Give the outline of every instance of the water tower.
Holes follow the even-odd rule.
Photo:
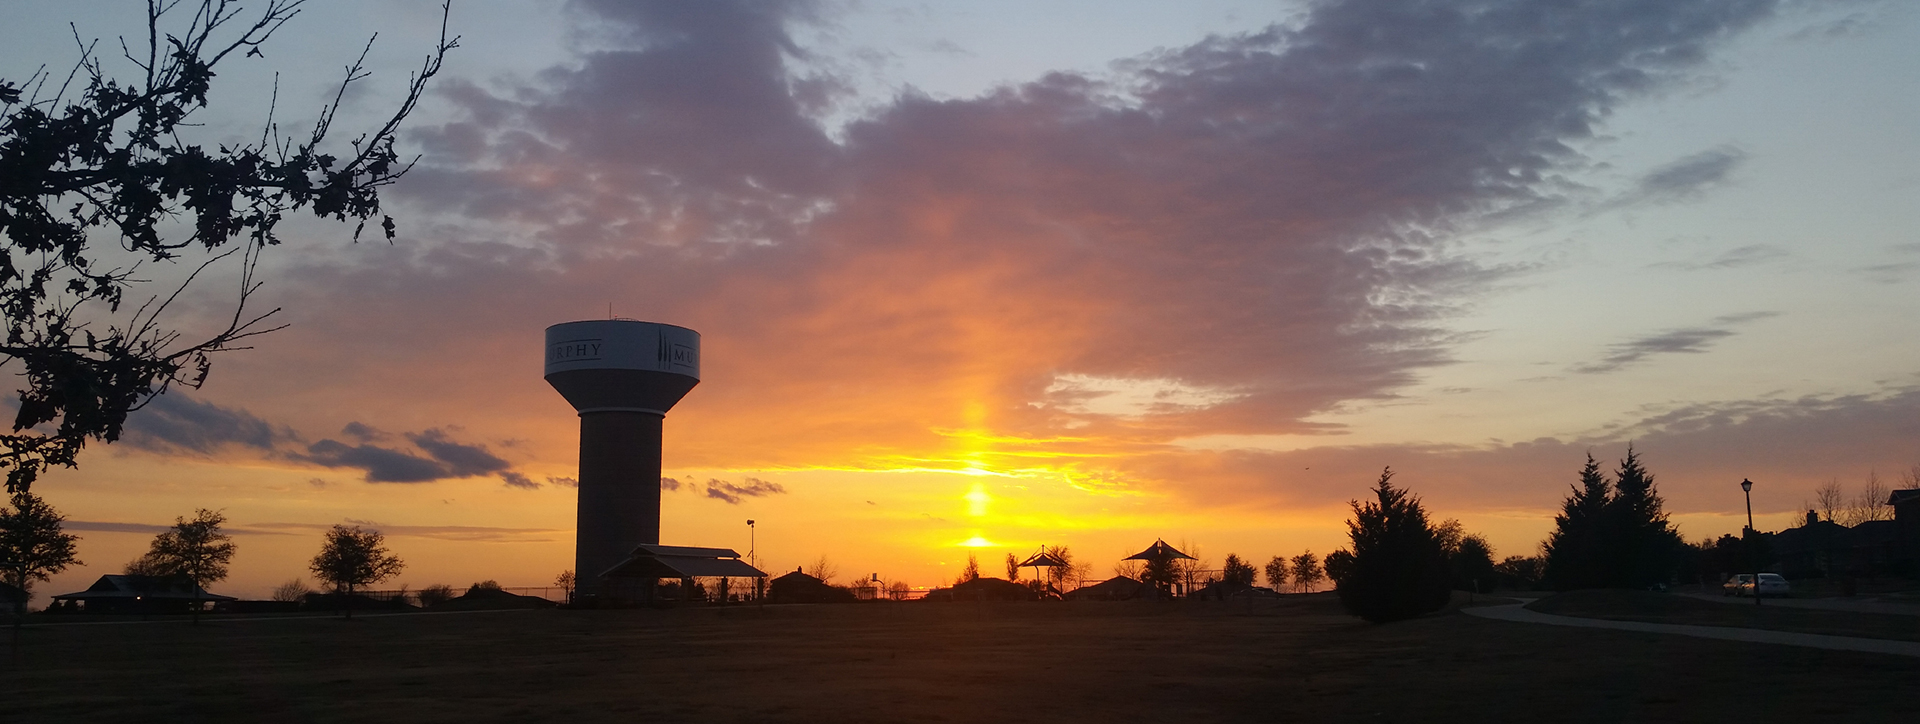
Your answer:
[[[659,544],[661,497],[661,453],[664,415],[699,382],[700,335],[694,330],[667,324],[618,319],[561,323],[546,328],[545,379],[578,411],[580,422],[576,556],[577,594],[586,598],[602,595],[602,575],[628,559],[639,546]]]

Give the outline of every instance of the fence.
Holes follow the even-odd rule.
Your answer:
[[[557,587],[502,587],[498,590],[519,595],[537,597],[558,603],[566,603],[568,590]],[[404,589],[355,591],[356,595],[365,596],[378,601],[390,601],[403,596],[413,603],[417,603],[417,597],[422,589]],[[471,588],[451,588],[450,597],[459,597],[468,592]]]

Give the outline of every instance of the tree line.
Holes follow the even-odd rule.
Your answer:
[[[10,504],[0,508],[0,581],[15,587],[30,596],[33,585],[82,562],[76,556],[79,537],[63,531],[64,516],[38,496],[25,490],[10,495]],[[228,520],[223,512],[202,508],[191,517],[176,517],[176,523],[155,536],[146,552],[124,566],[124,575],[185,579],[198,591],[227,578],[237,546],[223,528]],[[324,534],[321,549],[309,563],[309,570],[332,589],[351,598],[356,589],[390,579],[404,569],[404,561],[387,550],[382,532],[335,524]]]

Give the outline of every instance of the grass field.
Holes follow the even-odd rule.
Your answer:
[[[1370,625],[1342,615],[1329,595],[1267,603],[924,603],[639,611],[538,611],[320,619],[29,627],[5,664],[0,719],[9,722],[249,721],[286,722],[690,721],[931,722],[1036,721],[1640,721],[1896,721],[1911,716],[1919,659],[1482,620],[1450,612],[1390,625]]]

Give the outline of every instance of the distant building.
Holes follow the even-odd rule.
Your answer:
[[[1887,505],[1895,508],[1894,537],[1899,553],[1899,564],[1910,575],[1920,576],[1920,488],[1892,490]]]
[[[1898,521],[1887,520],[1863,522],[1851,527],[1820,519],[1814,511],[1808,511],[1805,524],[1769,535],[1770,545],[1775,562],[1772,569],[1789,578],[1802,578],[1832,576],[1871,576],[1910,569],[1900,537]]]
[[[1091,600],[1110,601],[1159,598],[1159,592],[1153,585],[1123,576],[1116,576],[1105,581],[1073,590],[1064,595],[1067,600]]]
[[[185,576],[104,575],[85,591],[52,596],[55,601],[79,602],[83,611],[93,613],[158,613],[191,612],[195,606],[205,606],[209,602],[231,602],[239,599],[208,592]]]
[[[832,586],[797,569],[796,570],[774,579],[768,585],[767,602],[772,603],[850,603],[856,600],[854,594],[849,590]]]

